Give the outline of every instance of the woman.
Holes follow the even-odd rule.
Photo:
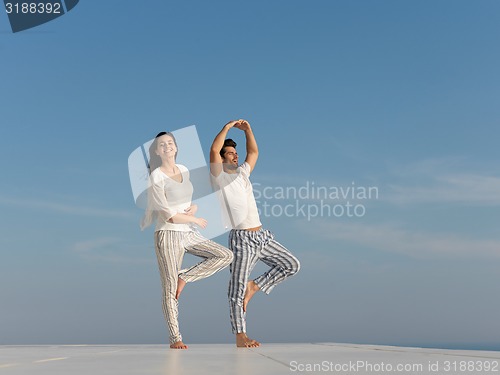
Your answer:
[[[155,238],[155,246],[163,289],[163,309],[170,336],[170,349],[187,349],[179,330],[178,317],[178,298],[187,282],[193,282],[209,276],[226,267],[232,262],[233,256],[232,252],[226,248],[201,236],[195,229],[195,225],[201,228],[206,228],[207,220],[195,216],[198,206],[190,204],[194,188],[189,179],[189,171],[184,165],[176,164],[177,148],[176,141],[172,133],[161,132],[155,138],[149,149],[150,156],[149,169],[151,185],[148,192],[148,207],[141,225],[141,230],[148,226],[156,219]],[[185,251],[205,259],[187,270],[180,270]]]

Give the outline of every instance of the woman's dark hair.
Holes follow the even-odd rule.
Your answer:
[[[172,138],[175,145],[177,149],[178,149],[175,137],[174,136],[171,132],[161,132],[156,135],[156,136],[149,148],[149,157],[150,157],[148,165],[149,174],[150,174],[157,168],[161,166],[162,162],[160,156],[156,154],[156,150],[159,136],[160,137],[166,135],[170,136]],[[178,150],[177,152],[176,150],[175,158],[176,158]]]
[[[236,148],[237,145],[236,142],[231,139],[226,139],[224,142],[222,149],[220,151],[220,155],[223,159],[226,151],[225,148],[227,147],[231,147]]]

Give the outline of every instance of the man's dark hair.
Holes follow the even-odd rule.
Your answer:
[[[236,142],[231,139],[226,139],[224,142],[222,149],[220,151],[220,155],[223,159],[226,151],[225,148],[227,147],[231,147],[236,148],[237,144]]]

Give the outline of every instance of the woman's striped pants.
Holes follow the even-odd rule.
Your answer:
[[[179,330],[178,315],[178,300],[175,299],[179,277],[187,283],[196,281],[207,277],[228,266],[233,261],[233,256],[230,250],[212,241],[205,238],[195,231],[183,231],[161,230],[155,232],[155,246],[158,263],[162,285],[162,306],[169,333],[169,340],[171,344],[183,340]],[[181,270],[181,266],[183,257],[186,252],[205,259],[186,270]]]

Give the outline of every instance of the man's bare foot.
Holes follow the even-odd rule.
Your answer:
[[[181,340],[170,345],[170,348],[175,349],[188,349],[188,346],[183,343]]]
[[[247,286],[243,303],[243,311],[246,312],[246,310],[248,303],[256,292],[260,290],[260,287],[252,280],[247,283]]]
[[[178,280],[178,284],[176,294],[176,299],[179,299],[181,293],[183,289],[186,284],[186,282],[179,277]]]
[[[236,336],[236,346],[239,347],[243,347],[250,348],[259,347],[260,343],[255,340],[249,338],[246,334],[247,333],[237,333]]]

